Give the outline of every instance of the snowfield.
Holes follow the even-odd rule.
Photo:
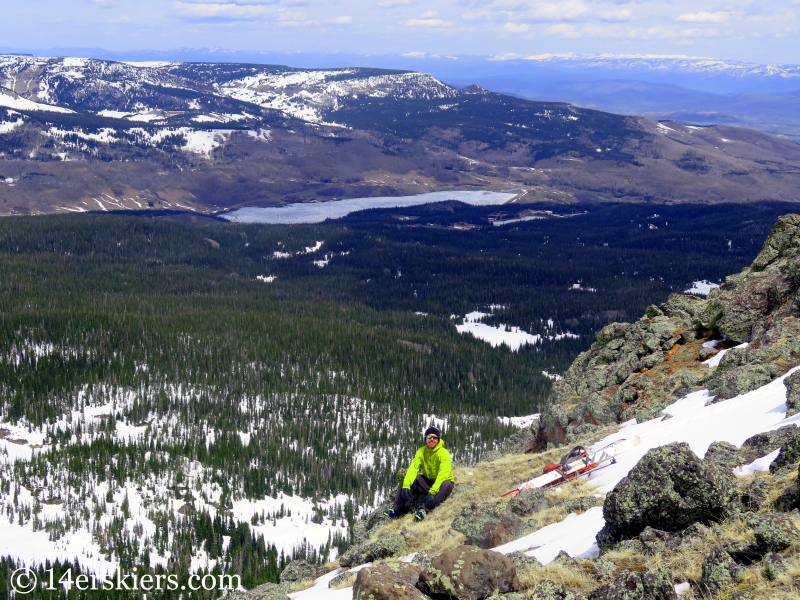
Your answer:
[[[512,351],[516,352],[525,344],[538,344],[545,338],[557,341],[566,338],[578,338],[578,336],[569,332],[545,336],[528,333],[518,327],[511,327],[504,325],[492,326],[479,322],[490,314],[477,311],[466,314],[463,323],[456,326],[457,331],[463,335],[468,334],[489,344],[493,347],[505,345]],[[502,306],[492,305],[488,309],[503,308]],[[553,320],[548,320],[549,329],[553,327]],[[542,372],[547,377],[554,378],[548,372]]]
[[[0,106],[15,109],[31,111],[45,111],[63,113],[74,113],[74,111],[57,106],[39,103],[19,97],[14,97],[0,92]]]
[[[641,423],[633,420],[623,425],[622,430],[596,443],[591,450],[598,449],[618,439],[640,436],[642,442],[636,447],[618,456],[616,462],[594,472],[588,477],[599,493],[609,493],[630,471],[649,450],[674,442],[687,442],[694,453],[702,458],[712,442],[725,441],[740,446],[748,437],[793,423],[800,423],[800,414],[785,419],[786,405],[786,389],[783,380],[800,368],[796,367],[783,376],[751,392],[714,404],[707,404],[711,399],[707,390],[691,393],[663,410],[664,416]],[[526,555],[536,557],[542,564],[548,564],[563,550],[573,557],[592,558],[600,554],[594,538],[605,524],[601,506],[590,509],[580,515],[570,514],[563,521],[549,525],[533,533],[493,549],[504,554],[523,550]],[[352,588],[333,590],[327,588],[327,582],[341,570],[318,579],[315,587],[289,595],[294,600],[342,600],[352,597]],[[767,470],[778,450],[734,471],[739,476]]]
[[[719,284],[712,283],[706,280],[702,280],[693,282],[691,287],[683,292],[686,294],[689,294],[701,296],[708,296],[711,290],[719,287]]]
[[[504,325],[492,326],[479,322],[489,314],[476,311],[466,315],[463,324],[456,326],[457,331],[462,334],[469,334],[476,338],[488,342],[493,348],[505,344],[511,351],[518,351],[523,345],[541,342],[542,336],[529,334],[518,327],[508,327]]]

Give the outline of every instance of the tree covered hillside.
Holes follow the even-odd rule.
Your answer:
[[[347,543],[348,525],[393,489],[392,471],[407,463],[427,422],[443,419],[446,443],[458,461],[473,461],[515,430],[496,417],[537,413],[553,382],[542,372],[563,373],[600,327],[611,321],[636,318],[648,306],[700,279],[717,279],[750,263],[776,216],[787,211],[787,206],[664,207],[587,205],[497,227],[490,221],[519,217],[508,207],[473,208],[446,203],[392,211],[369,211],[323,225],[284,227],[208,223],[99,214],[0,220],[0,432],[4,445],[2,496],[9,521],[26,530],[47,532],[52,543],[79,530],[91,533],[92,553],[123,564],[160,568],[240,570],[252,584],[277,577],[282,553],[324,557]],[[458,333],[455,325],[473,309],[492,313],[484,322],[519,327],[545,340],[513,352]],[[301,497],[308,500],[304,524],[320,538],[293,539],[276,535]],[[555,339],[567,331],[579,337]]]

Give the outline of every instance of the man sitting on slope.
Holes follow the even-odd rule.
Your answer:
[[[422,520],[433,510],[448,498],[454,487],[454,480],[451,457],[448,451],[444,448],[439,429],[435,427],[429,427],[425,432],[426,445],[420,448],[416,453],[407,471],[403,482],[394,501],[394,508],[385,511],[384,515],[392,519],[399,517],[410,511],[413,502],[416,497],[425,496],[424,507],[419,509],[415,514],[416,520]]]

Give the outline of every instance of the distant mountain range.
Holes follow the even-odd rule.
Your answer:
[[[557,54],[527,55],[503,54],[491,57],[469,56],[446,56],[421,53],[368,56],[342,54],[257,52],[232,51],[218,48],[179,49],[168,51],[115,52],[96,48],[56,48],[33,51],[38,56],[81,56],[118,61],[231,62],[263,64],[287,64],[307,68],[371,67],[398,69],[429,73],[441,81],[459,87],[477,84],[494,91],[537,100],[564,101],[583,107],[660,119],[686,120],[696,124],[728,124],[754,128],[800,141],[800,111],[797,100],[800,89],[800,65],[773,65],[680,55],[591,55]]]
[[[450,189],[518,190],[518,202],[561,201],[741,202],[796,199],[800,191],[800,147],[795,143],[742,128],[706,127],[613,114],[558,101],[533,101],[519,97],[530,93],[514,88],[513,95],[497,93],[475,84],[457,88],[432,75],[414,71],[358,67],[315,69],[249,63],[133,61],[0,55],[0,214],[36,214],[45,212],[179,207],[209,213],[242,207],[363,197],[403,195]],[[657,114],[669,108],[674,118],[700,116],[706,121],[738,122],[714,110],[707,92],[685,90],[673,84],[624,81],[550,84],[544,97],[583,96],[592,107],[616,102],[617,112]],[[727,99],[730,110],[752,106],[741,96]],[[774,101],[776,120],[792,101]],[[508,61],[494,61],[500,74]],[[669,105],[670,94],[683,100]]]

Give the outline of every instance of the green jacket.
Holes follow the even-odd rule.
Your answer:
[[[450,454],[444,447],[442,438],[438,444],[431,450],[426,446],[421,447],[416,453],[406,473],[403,483],[403,488],[410,489],[420,471],[425,478],[435,480],[429,491],[434,495],[439,492],[441,484],[445,481],[455,482],[452,469],[452,462]]]

